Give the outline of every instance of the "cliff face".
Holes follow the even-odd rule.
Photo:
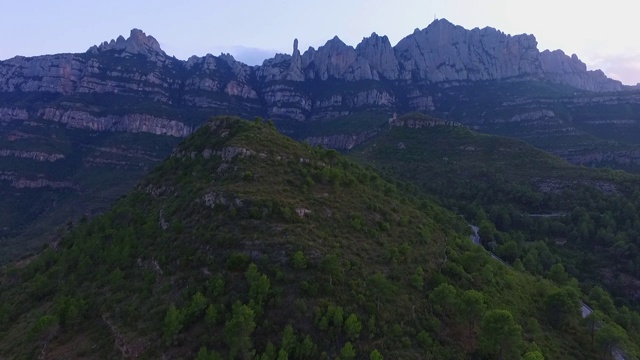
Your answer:
[[[509,36],[491,28],[468,30],[452,24],[445,20],[437,20],[428,27],[420,31],[416,31],[399,42],[395,49],[401,64],[401,78],[408,79],[416,77],[436,82],[463,80],[489,80],[502,79],[524,75],[535,76],[540,75],[540,66],[539,55],[535,38],[529,35]]]

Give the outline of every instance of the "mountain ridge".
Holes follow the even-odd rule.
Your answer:
[[[523,76],[565,84],[588,91],[618,91],[631,88],[607,77],[600,71],[587,71],[586,66],[575,54],[570,57],[560,50],[539,52],[534,35],[509,35],[490,27],[469,30],[442,19],[436,20],[424,29],[415,31],[392,46],[386,36],[379,36],[375,32],[369,37],[365,37],[355,48],[344,43],[336,36],[317,49],[311,47],[301,54],[295,39],[292,54],[276,54],[273,58],[265,59],[261,65],[249,66],[223,54],[217,57],[226,60],[230,65],[246,75],[254,71],[261,81],[285,80],[298,81],[334,78],[350,81],[363,80],[401,80],[418,79],[432,82],[494,80]],[[142,30],[132,29],[128,39],[122,37],[90,47],[86,53],[95,55],[112,50],[123,52],[120,56],[142,55],[159,64],[166,63],[168,56],[154,37],[146,35]],[[73,65],[72,54],[56,54],[29,58],[16,57],[3,61],[5,65],[27,60],[53,56],[52,61],[57,56]],[[208,58],[209,54],[202,57],[193,56],[186,60],[177,60],[187,67],[196,61]],[[2,91],[13,91],[15,86],[5,80],[0,82]],[[31,65],[23,73],[39,74]],[[61,75],[72,78],[81,74],[72,73]],[[32,88],[23,84],[20,88],[27,91]],[[85,67],[85,72],[92,73],[92,67]],[[18,69],[10,73],[17,76]],[[63,92],[69,89],[62,87]]]

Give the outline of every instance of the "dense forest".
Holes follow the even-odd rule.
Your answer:
[[[638,243],[640,217],[636,210],[640,203],[640,177],[620,171],[576,167],[519,141],[474,133],[465,128],[443,124],[416,129],[402,128],[392,129],[353,151],[350,155],[361,162],[375,164],[390,179],[405,179],[443,206],[463,216],[470,223],[478,225],[483,246],[515,269],[551,280],[558,284],[574,282],[587,296],[582,299],[598,311],[598,316],[607,315],[630,332],[636,332],[640,325],[638,298],[640,294]],[[432,121],[435,119],[419,114],[411,114],[401,119]]]

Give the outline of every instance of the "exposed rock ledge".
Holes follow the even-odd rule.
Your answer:
[[[39,179],[31,180],[22,178],[18,178],[14,172],[0,172],[0,180],[7,180],[11,181],[11,186],[15,188],[21,189],[26,188],[37,188],[50,187],[56,189],[68,188],[69,189],[78,189],[78,186],[68,181],[52,181],[45,179]]]
[[[377,129],[373,129],[354,134],[338,134],[334,135],[310,137],[306,139],[311,146],[320,146],[326,148],[345,150],[349,150],[378,134],[379,130]]]
[[[177,137],[186,137],[193,131],[192,127],[177,121],[145,114],[128,114],[123,116],[109,115],[102,117],[97,117],[85,112],[74,110],[69,110],[54,108],[43,108],[39,110],[37,115],[43,119],[62,123],[70,127],[100,131],[120,131],[138,133],[142,132],[160,135],[167,135]]]
[[[15,108],[0,108],[0,120],[27,120],[29,116],[27,111],[25,109]]]
[[[424,127],[446,126],[450,126],[455,127],[462,126],[460,123],[452,121],[447,121],[436,119],[412,118],[395,118],[390,120],[389,126],[394,127],[405,127],[413,129],[426,128]]]
[[[0,156],[11,156],[30,159],[38,161],[47,161],[52,162],[66,158],[61,154],[49,154],[41,152],[28,151],[10,150],[5,149],[0,151]]]

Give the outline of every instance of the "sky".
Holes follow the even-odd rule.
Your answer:
[[[317,48],[336,35],[349,45],[355,46],[372,32],[388,36],[393,46],[416,28],[426,28],[435,18],[445,18],[468,29],[490,26],[511,35],[526,33],[536,35],[539,51],[561,49],[568,54],[577,54],[590,70],[601,69],[609,76],[631,86],[640,83],[640,44],[638,37],[636,4],[629,0],[609,0],[601,2],[569,0],[327,0],[320,1],[302,0],[95,0],[3,0],[3,15],[0,24],[0,61],[17,55],[28,56],[67,52],[84,52],[91,46],[121,35],[127,37],[131,28],[138,28],[155,37],[166,53],[185,60],[192,55],[230,53],[239,60],[254,66],[278,52],[291,54],[294,37],[298,39],[301,52],[311,46]]]

